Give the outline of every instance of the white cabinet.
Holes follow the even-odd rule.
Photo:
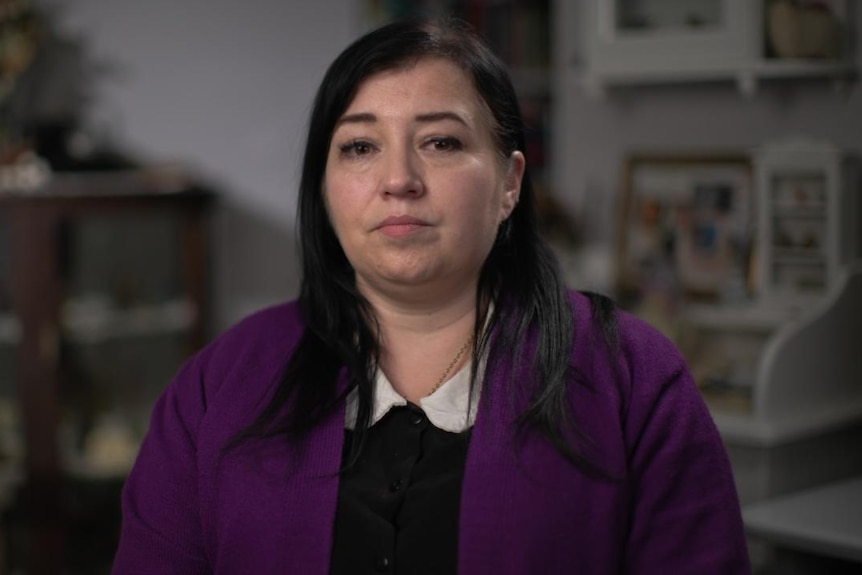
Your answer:
[[[793,139],[766,144],[754,154],[754,167],[759,199],[758,238],[758,264],[761,299],[796,304],[822,297],[834,283],[841,266],[860,256],[860,210],[852,163],[832,144],[806,139]]]
[[[730,455],[741,499],[746,504],[862,472],[862,452],[858,447],[862,437],[862,359],[859,352],[858,334],[862,331],[862,264],[858,263],[840,269],[826,294],[806,308],[787,315],[778,327],[767,333],[756,363],[754,377],[744,409],[728,409],[726,403],[714,403],[707,397],[712,413]]]

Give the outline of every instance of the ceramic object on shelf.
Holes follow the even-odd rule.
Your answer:
[[[840,56],[841,38],[841,26],[836,16],[827,8],[820,6],[799,6],[787,0],[781,0],[773,3],[769,8],[768,29],[770,43],[776,55],[781,58],[809,58],[836,59]]]

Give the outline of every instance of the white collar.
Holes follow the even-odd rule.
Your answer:
[[[461,432],[471,427],[475,420],[484,372],[485,362],[483,357],[477,375],[477,383],[473,391],[472,402],[470,396],[470,361],[431,395],[420,399],[419,406],[425,413],[431,423],[437,428],[451,432]],[[374,425],[394,407],[407,405],[407,400],[398,394],[382,370],[378,368],[375,380],[374,402],[370,424]],[[345,429],[355,428],[358,402],[358,391],[354,388],[348,395],[346,401]]]
[[[464,431],[474,424],[487,362],[487,347],[481,358],[477,372],[476,385],[470,398],[470,377],[472,361],[468,361],[465,365],[431,395],[420,399],[419,406],[425,413],[431,423],[436,427],[443,430],[456,433]],[[374,383],[375,387],[374,400],[370,425],[374,425],[388,413],[392,408],[406,405],[408,401],[397,392],[378,365]],[[346,399],[345,428],[351,430],[355,427],[358,405],[358,391],[353,388]],[[483,331],[488,330],[488,323],[493,314],[494,306],[492,301],[486,313]]]

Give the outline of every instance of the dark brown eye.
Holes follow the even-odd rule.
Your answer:
[[[457,138],[451,137],[441,137],[439,138],[435,138],[431,140],[431,144],[434,150],[443,152],[454,151],[462,149],[462,144]]]
[[[360,156],[368,154],[372,151],[372,145],[368,142],[360,140],[356,140],[340,145],[339,149],[342,155],[353,156]]]

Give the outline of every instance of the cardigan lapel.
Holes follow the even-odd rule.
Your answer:
[[[476,420],[473,429],[466,462],[462,489],[459,530],[459,573],[481,573],[505,574],[514,568],[500,551],[518,548],[518,531],[509,528],[515,524],[519,511],[517,501],[519,477],[514,435],[516,407],[507,393],[510,366],[495,362],[494,366],[488,365]]]
[[[219,532],[214,548],[219,550],[215,573],[240,573],[252,570],[256,573],[299,573],[313,575],[326,575],[329,571],[344,433],[344,409],[343,404],[302,439],[294,442],[285,442],[281,439],[264,440],[253,448],[225,459],[217,475],[220,484],[218,500],[234,502],[223,507],[219,515]],[[346,370],[342,369],[338,377],[339,391],[346,385]]]
[[[583,485],[582,476],[548,441],[533,432],[517,435],[517,417],[527,407],[530,376],[529,364],[535,348],[533,335],[523,347],[524,353],[519,359],[509,357],[490,366],[484,384],[466,461],[462,488],[459,530],[459,572],[472,575],[488,574],[498,575],[532,573],[568,573],[577,559],[570,548],[571,537],[576,537],[584,522],[581,501],[577,494]],[[510,389],[510,373],[515,373],[514,389]]]
[[[345,407],[342,401],[341,406],[327,417],[308,439],[303,451],[303,463],[300,467],[301,472],[292,475],[283,492],[290,500],[291,507],[296,510],[295,516],[302,519],[298,522],[289,523],[300,528],[294,533],[290,556],[285,558],[283,573],[329,574],[339,483],[339,470],[341,466],[344,435]],[[336,392],[340,396],[347,388],[348,382],[347,369],[343,368],[339,371]]]

